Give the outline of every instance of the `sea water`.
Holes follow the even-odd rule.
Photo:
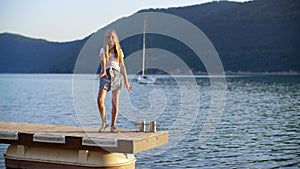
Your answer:
[[[250,75],[238,76],[232,75],[225,78],[226,86],[225,93],[224,108],[222,112],[218,112],[220,116],[210,135],[205,140],[201,139],[201,132],[204,127],[212,107],[212,91],[211,82],[209,76],[157,76],[157,83],[150,85],[138,84],[132,76],[129,81],[134,88],[129,94],[124,88],[121,93],[119,114],[116,127],[138,129],[140,120],[151,121],[156,121],[157,130],[169,130],[169,144],[137,154],[136,168],[242,168],[268,168],[279,167],[300,168],[300,75]],[[95,127],[100,126],[100,118],[96,101],[99,82],[94,75],[81,75],[81,82],[74,80],[74,76],[70,74],[0,74],[0,121],[13,122],[25,122],[64,125],[89,125]],[[107,121],[111,120],[111,96],[109,92],[106,99]],[[0,144],[0,168],[5,168],[3,154],[8,145]],[[93,84],[87,87],[83,84]],[[82,83],[79,87],[75,84]]]

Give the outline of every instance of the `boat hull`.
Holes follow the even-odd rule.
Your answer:
[[[154,84],[156,82],[156,78],[153,76],[142,76],[138,77],[138,82],[141,84]]]
[[[78,150],[68,149],[64,149],[41,147],[36,147],[20,145],[10,145],[7,149],[5,155],[5,164],[7,168],[15,168],[38,169],[42,168],[45,169],[51,168],[62,169],[87,169],[92,168],[123,169],[131,169],[135,168],[135,164],[136,158],[131,154],[128,155],[123,153],[112,153],[104,151]]]

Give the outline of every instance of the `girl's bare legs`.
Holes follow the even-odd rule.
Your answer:
[[[98,130],[101,132],[103,132],[108,125],[106,122],[106,118],[105,107],[104,103],[107,91],[106,89],[102,88],[100,88],[98,93],[98,97],[97,101],[98,105],[98,109],[99,109],[102,121],[102,127]]]
[[[119,132],[119,130],[115,127],[118,114],[118,110],[119,100],[120,90],[115,90],[117,91],[112,91],[112,115],[111,130],[113,132]]]

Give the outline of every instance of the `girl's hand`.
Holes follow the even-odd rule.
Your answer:
[[[106,72],[102,72],[102,73],[98,75],[98,77],[99,79],[105,76],[106,78],[107,76]]]
[[[132,89],[132,85],[131,87],[129,83],[125,83],[125,87],[128,91],[129,93]]]

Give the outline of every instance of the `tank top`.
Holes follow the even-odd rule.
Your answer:
[[[119,71],[120,71],[120,65],[116,58],[115,59],[115,54],[111,54],[110,57],[109,61],[106,63],[106,69],[113,68]],[[100,51],[100,56],[103,54],[105,54],[104,48],[101,48]],[[121,52],[122,56],[124,59],[124,55],[122,49]]]

